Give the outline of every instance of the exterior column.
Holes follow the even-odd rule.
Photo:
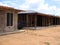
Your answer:
[[[54,25],[52,24],[53,22],[53,17],[51,17],[51,25]]]
[[[36,30],[37,22],[37,16],[35,14],[35,28]]]
[[[42,16],[42,22],[41,20],[42,24],[41,26],[43,26],[43,22],[44,24],[43,20],[44,18]]]
[[[26,15],[26,22],[28,28],[28,15]]]
[[[42,16],[42,20],[41,23],[42,21],[42,26],[45,26],[45,18],[46,17]]]
[[[32,14],[31,16],[31,28],[32,26]]]
[[[49,27],[50,24],[50,17],[47,17],[47,23]]]
[[[42,26],[46,26],[46,20],[45,16],[42,18],[44,18],[43,22],[44,20],[44,25]]]
[[[59,19],[59,26],[60,24],[60,17]]]
[[[55,26],[56,24],[56,17],[55,19]]]

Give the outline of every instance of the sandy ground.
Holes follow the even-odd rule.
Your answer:
[[[46,28],[39,30],[24,30],[26,31],[21,33],[20,31],[20,33],[12,34],[1,36],[0,37],[0,45],[60,45],[60,26],[52,27],[54,26]]]

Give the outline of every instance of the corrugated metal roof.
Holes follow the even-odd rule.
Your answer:
[[[37,13],[37,12],[29,10],[26,10],[28,11],[18,12],[18,14],[25,13]]]
[[[52,14],[46,14],[33,11],[29,10],[28,11],[20,12],[17,13],[20,14],[30,14],[30,13],[43,16],[53,17],[60,18],[60,16],[50,15]]]

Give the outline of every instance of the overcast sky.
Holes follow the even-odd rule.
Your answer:
[[[42,13],[50,14],[60,16],[60,0],[0,0],[0,5],[8,6],[12,6],[11,7],[23,10],[31,10],[36,11]]]

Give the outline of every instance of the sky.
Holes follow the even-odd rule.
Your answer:
[[[0,0],[0,5],[5,6],[13,7],[14,8],[22,10],[30,10],[42,13],[49,14],[57,16],[60,16],[60,0]]]

